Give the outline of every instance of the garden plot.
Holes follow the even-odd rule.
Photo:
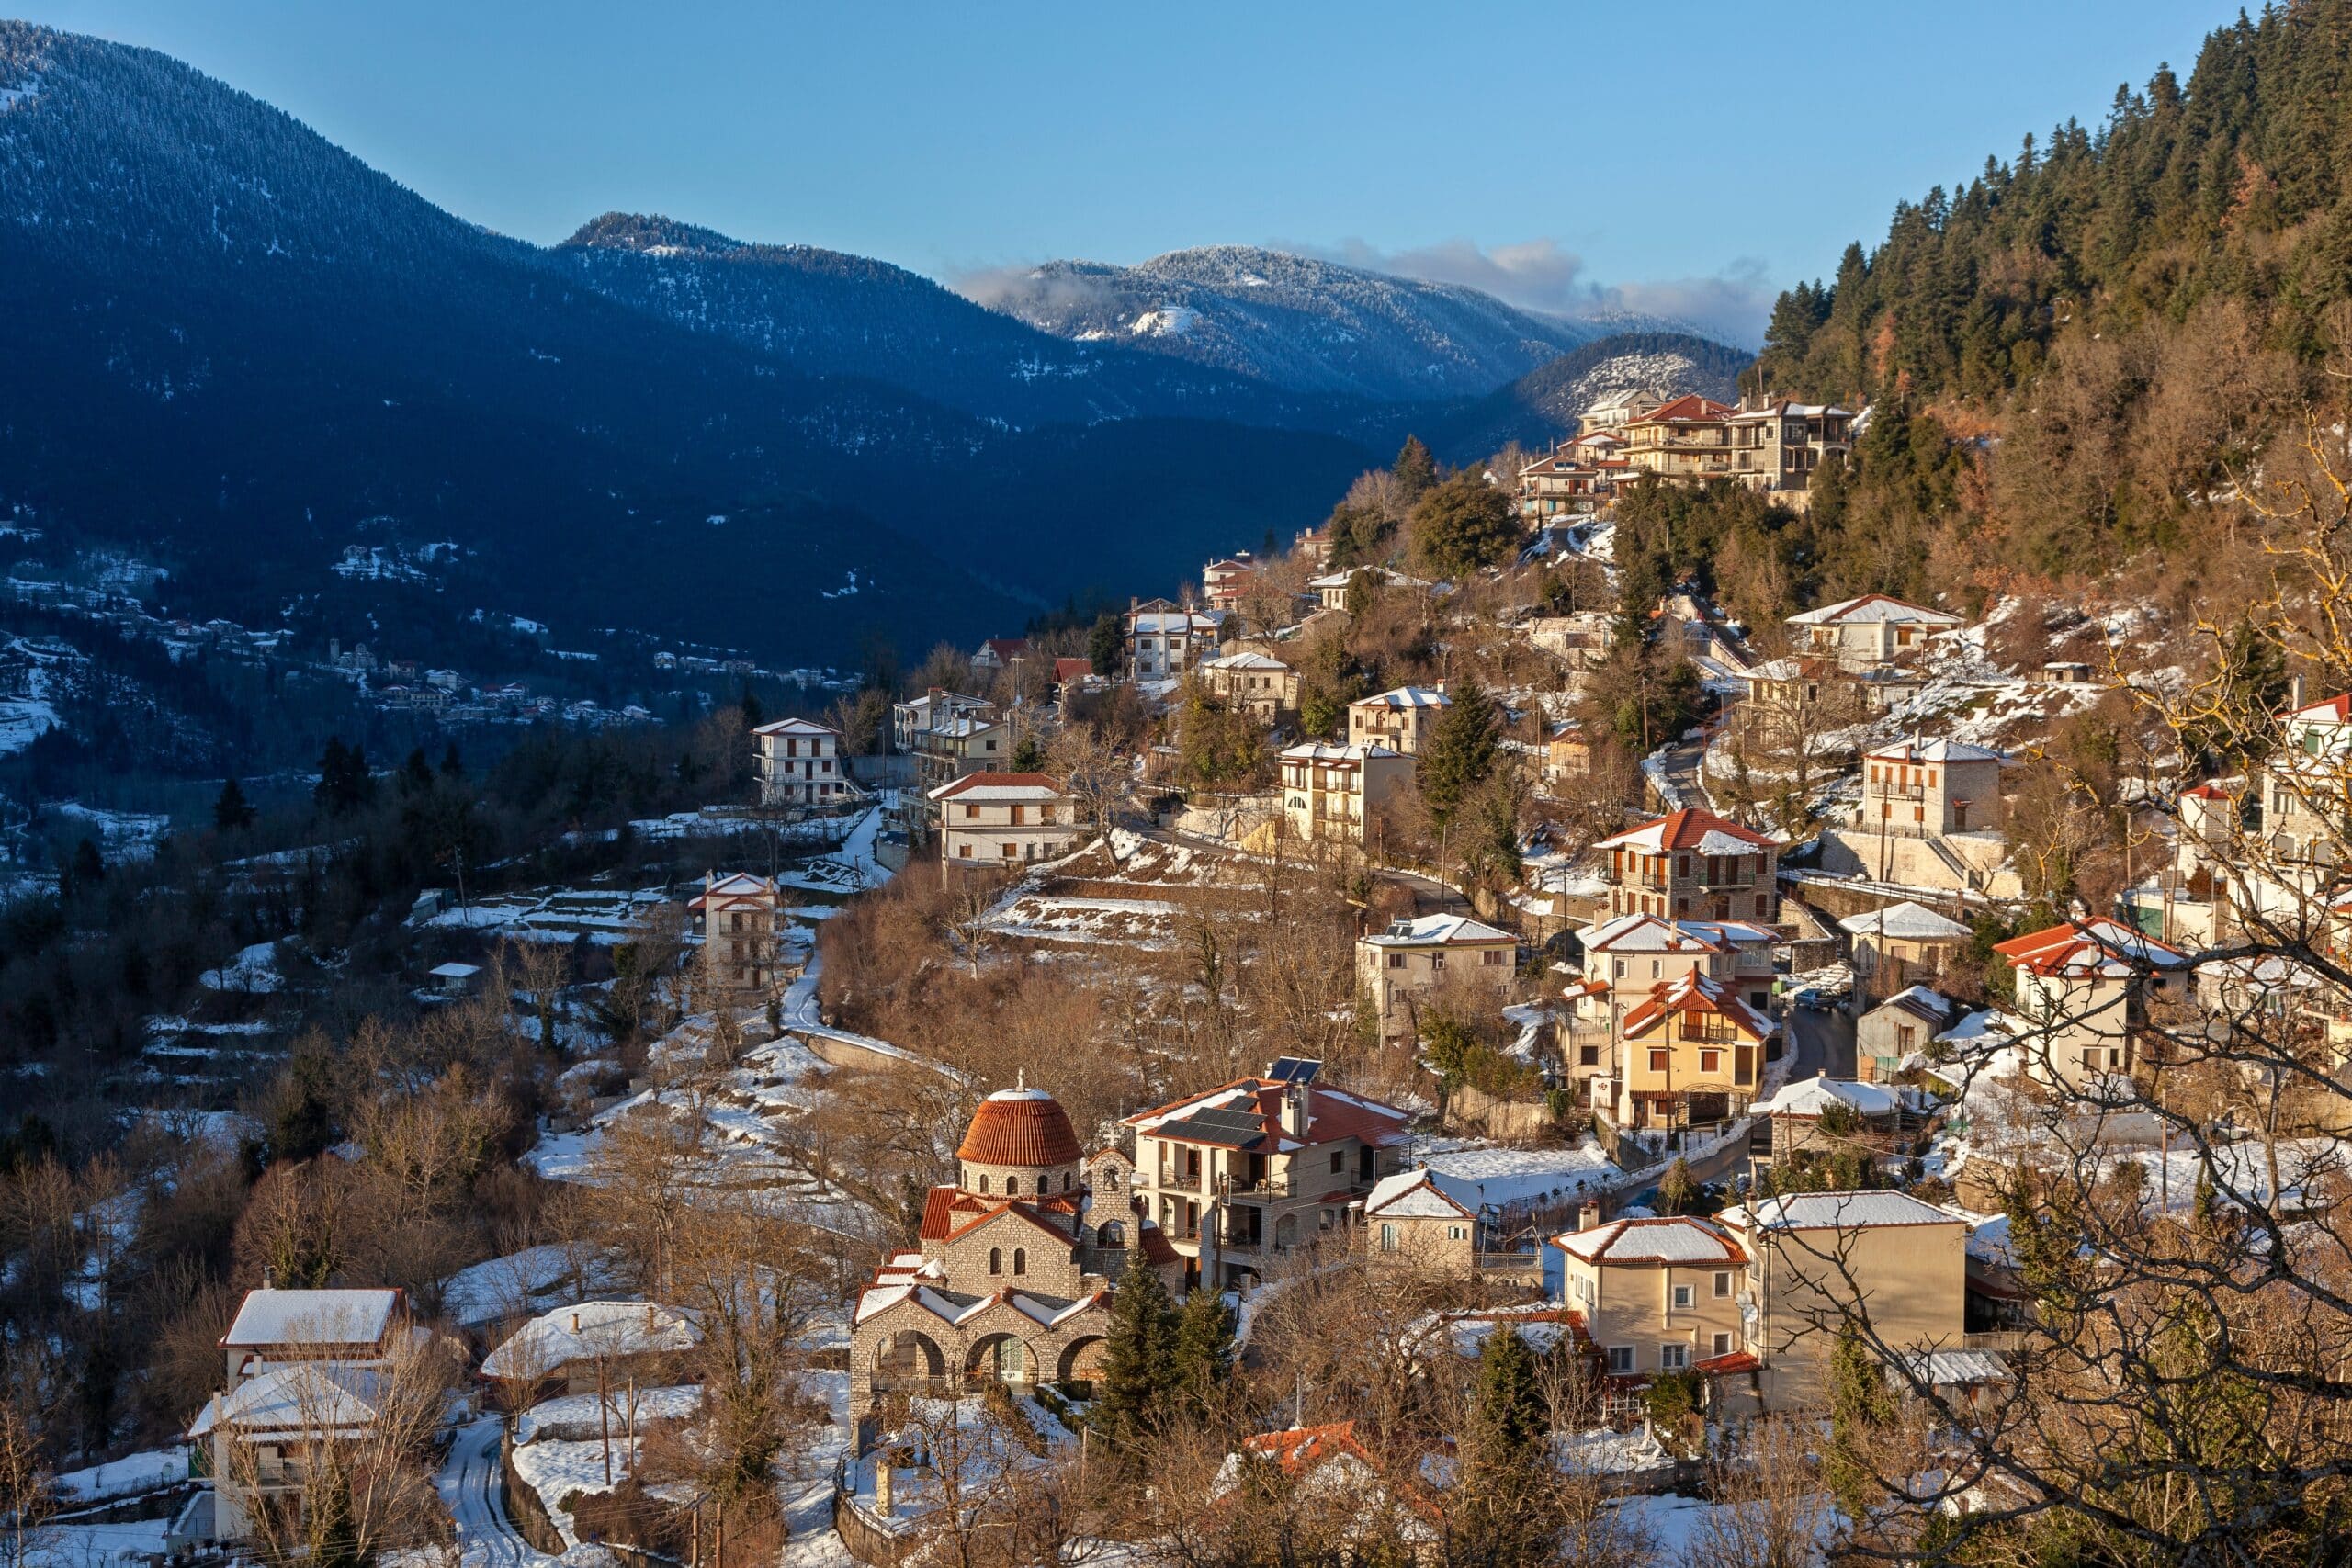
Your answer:
[[[439,912],[415,922],[434,929],[471,931],[492,938],[570,942],[583,936],[596,945],[617,945],[631,939],[633,929],[658,907],[684,896],[663,889],[605,889],[560,887],[492,896]]]

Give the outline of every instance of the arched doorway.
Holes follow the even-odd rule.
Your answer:
[[[902,1329],[876,1346],[872,1369],[872,1384],[876,1393],[895,1391],[938,1392],[947,1374],[947,1363],[940,1346],[925,1333]]]
[[[1024,1342],[1010,1333],[998,1333],[983,1337],[972,1345],[964,1368],[967,1383],[977,1384],[991,1381],[1011,1385],[1032,1386],[1040,1379],[1036,1359]]]
[[[1100,1375],[1106,1342],[1102,1336],[1090,1335],[1075,1339],[1064,1348],[1057,1361],[1056,1381],[1065,1383],[1090,1381]]]

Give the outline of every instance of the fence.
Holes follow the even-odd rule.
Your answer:
[[[501,1438],[501,1499],[506,1515],[525,1540],[537,1551],[559,1556],[567,1549],[566,1542],[553,1523],[537,1492],[521,1480],[512,1461],[513,1441],[510,1434]]]

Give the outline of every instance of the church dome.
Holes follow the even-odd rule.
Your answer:
[[[1040,1168],[1077,1164],[1082,1157],[1080,1144],[1066,1112],[1053,1096],[1040,1089],[1019,1088],[991,1093],[979,1106],[956,1155],[958,1159],[976,1166]]]

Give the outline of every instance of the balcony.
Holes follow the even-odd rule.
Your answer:
[[[1153,1186],[1160,1190],[1201,1193],[1206,1190],[1203,1170],[1195,1169],[1189,1172],[1180,1172],[1164,1166],[1159,1168]]]
[[[1262,1176],[1255,1179],[1227,1173],[1216,1177],[1214,1191],[1220,1197],[1241,1199],[1285,1199],[1295,1195],[1294,1184],[1290,1174]]]

